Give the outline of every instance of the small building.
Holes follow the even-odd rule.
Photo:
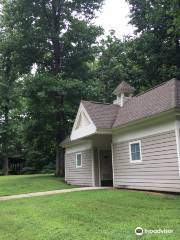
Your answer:
[[[122,188],[161,191],[180,192],[180,81],[173,79],[165,83],[136,96],[133,96],[135,89],[125,82],[123,82],[117,87],[113,93],[117,99],[111,104],[107,104],[96,102],[81,101],[70,137],[60,144],[65,148],[65,179],[67,183],[75,185],[88,186],[107,186],[112,185],[117,188]]]

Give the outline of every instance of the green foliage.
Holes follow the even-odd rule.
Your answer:
[[[112,102],[112,93],[116,86],[123,80],[127,81],[136,88],[137,92],[148,89],[162,82],[167,81],[174,77],[180,78],[180,45],[179,38],[180,34],[179,21],[179,1],[166,1],[162,0],[154,1],[129,0],[130,5],[131,17],[130,23],[136,27],[136,36],[131,37],[127,37],[122,41],[116,38],[113,31],[111,33],[106,39],[101,42],[100,54],[96,66],[96,74],[101,83],[102,100],[105,101]]]
[[[2,163],[7,163],[8,157],[21,154],[22,134],[22,124],[23,118],[21,114],[22,113],[23,101],[21,102],[20,92],[21,84],[18,78],[20,71],[18,63],[16,62],[15,45],[16,45],[10,37],[10,32],[0,28],[0,161],[2,166]],[[4,169],[4,174],[7,174],[7,169]],[[1,24],[4,20],[3,18]]]
[[[41,171],[55,166],[55,150],[65,135],[69,134],[81,99],[108,102],[113,100],[112,92],[122,79],[127,81],[140,92],[169,79],[173,77],[180,78],[180,51],[179,40],[180,30],[179,26],[180,22],[179,0],[159,0],[155,1],[129,0],[131,15],[131,22],[136,28],[136,36],[123,38],[124,40],[117,39],[112,31],[110,35],[98,45],[96,39],[104,32],[101,28],[94,25],[91,20],[95,17],[96,11],[100,9],[104,0],[74,0],[70,1],[60,0],[2,0],[2,13],[0,17],[0,166],[4,157],[20,156],[26,159],[25,170]],[[36,65],[36,72],[33,76],[31,71]],[[65,99],[62,105],[62,98]]]
[[[131,19],[130,23],[134,25],[138,29],[135,31],[141,35],[135,39],[134,52],[135,50],[136,57],[135,61],[142,67],[144,74],[144,82],[147,87],[153,86],[160,82],[169,80],[170,78],[175,77],[180,78],[180,44],[179,39],[180,33],[180,29],[178,24],[179,20],[179,1],[175,0],[171,1],[171,0],[146,1],[134,0],[127,0],[130,4],[131,8]]]
[[[27,159],[27,165],[32,167],[35,169],[40,171],[44,165],[48,165],[51,161],[55,164],[55,148],[57,129],[61,128],[65,128],[66,134],[68,134],[71,128],[81,99],[86,99],[86,100],[99,97],[98,91],[98,84],[94,81],[89,82],[76,79],[64,79],[62,75],[55,76],[51,74],[36,74],[35,76],[31,75],[25,76],[23,80],[26,84],[24,86],[24,95],[26,99],[27,109],[25,121],[25,132],[24,130],[25,140],[26,144],[25,155]],[[59,122],[58,113],[63,111],[66,125],[65,126]],[[63,94],[65,101],[63,107],[61,104],[61,97]]]
[[[55,158],[55,150],[56,146],[65,137],[65,133],[69,132],[69,127],[72,126],[72,120],[74,116],[81,97],[89,98],[94,96],[94,89],[99,87],[94,79],[90,83],[90,75],[91,71],[89,65],[94,59],[96,38],[102,33],[102,29],[96,26],[91,23],[96,11],[101,7],[103,0],[80,0],[82,1],[40,0],[33,1],[25,0],[7,0],[3,0],[2,4],[1,29],[4,39],[1,49],[4,49],[3,45],[7,46],[10,61],[12,69],[8,70],[8,74],[13,71],[13,81],[20,78],[23,90],[23,96],[19,99],[23,104],[23,108],[21,113],[16,109],[16,105],[8,108],[8,121],[10,112],[15,112],[22,116],[18,128],[23,135],[20,139],[23,141],[22,153],[27,160],[26,165],[32,168],[40,171],[44,165],[54,164]],[[15,146],[17,139],[11,136],[8,139],[2,136],[9,149],[10,142],[11,138]],[[37,67],[37,73],[34,77],[29,73],[35,64]],[[8,85],[9,91],[4,91],[10,98],[13,92]],[[63,94],[66,96],[65,106],[61,103]],[[63,119],[66,115],[67,123],[65,126]],[[8,157],[10,151],[6,148],[5,151]],[[6,81],[4,77],[2,75],[3,81]],[[2,60],[3,64],[6,60]],[[10,128],[8,123],[8,129]]]
[[[116,38],[113,33],[101,42],[101,54],[97,62],[96,71],[97,77],[100,81],[102,101],[112,102],[113,98],[112,92],[118,85],[122,80],[126,81],[135,86],[136,89],[139,89],[140,85],[140,80],[142,76],[143,72],[142,71],[141,66],[136,63],[133,58],[134,55],[133,50],[134,40],[126,38],[124,42]]]
[[[16,40],[19,47],[19,54],[21,55],[21,59],[29,64],[37,63],[39,69],[45,69],[53,73],[66,72],[70,74],[75,72],[75,68],[78,67],[76,72],[83,71],[85,62],[89,61],[92,57],[92,44],[94,44],[98,35],[102,33],[102,30],[98,27],[92,25],[90,20],[94,17],[95,11],[101,7],[103,0],[83,0],[79,1],[75,0],[71,1],[51,0],[53,1],[45,0],[38,0],[34,1],[24,0],[14,0],[12,5],[12,1],[4,1],[3,8],[3,12],[5,20],[5,24],[7,28],[13,29],[13,34],[18,36]]]

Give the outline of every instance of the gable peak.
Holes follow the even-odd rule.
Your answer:
[[[113,92],[114,95],[118,96],[122,94],[122,93],[126,93],[133,94],[135,92],[135,88],[131,86],[131,85],[124,81],[123,80]]]

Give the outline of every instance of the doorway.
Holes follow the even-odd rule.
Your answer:
[[[99,150],[99,166],[100,170],[99,174],[100,180],[100,185],[103,186],[112,186],[113,184],[113,178],[112,161],[112,155],[111,150]]]

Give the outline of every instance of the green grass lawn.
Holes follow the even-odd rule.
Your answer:
[[[69,193],[50,196],[38,197],[27,199],[13,200],[5,202],[0,202],[0,240],[17,240],[21,239],[32,240],[101,240],[116,240],[147,239],[151,240],[157,239],[161,240],[165,239],[169,240],[180,239],[180,197],[155,195],[149,193],[120,190],[98,190],[94,191],[90,191]],[[162,229],[166,228],[175,230],[173,234],[169,235],[155,234],[157,235],[146,235],[141,238],[135,237],[134,230],[138,226],[149,229]]]
[[[0,179],[0,196],[11,195],[15,194],[28,193],[42,191],[55,190],[68,188],[72,188],[72,186],[66,184],[63,180],[63,179],[55,177],[54,175],[43,174],[39,175],[31,175],[13,176],[9,176],[5,177],[1,176]]]

